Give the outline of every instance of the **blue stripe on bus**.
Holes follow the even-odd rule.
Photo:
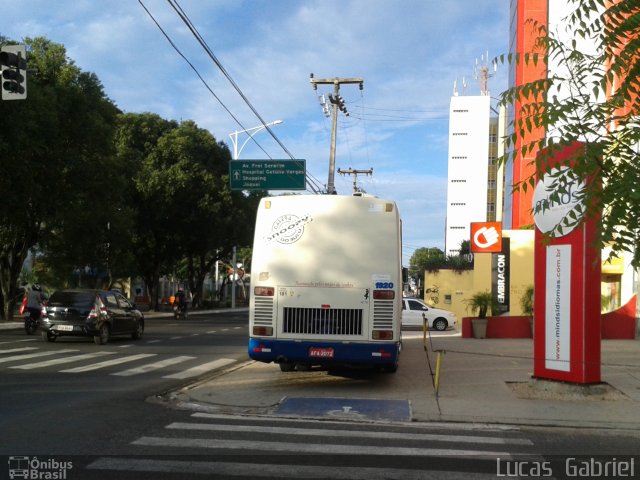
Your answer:
[[[281,361],[305,363],[317,365],[325,365],[346,363],[369,364],[394,364],[398,361],[399,349],[399,344],[395,342],[354,343],[311,341],[273,340],[262,338],[249,338],[248,355],[255,360],[266,362],[274,361],[280,357]],[[310,356],[311,349],[334,349],[332,358]]]

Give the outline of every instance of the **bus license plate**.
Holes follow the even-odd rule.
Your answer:
[[[329,347],[322,348],[320,347],[310,347],[309,352],[309,357],[318,358],[334,358],[334,349]]]

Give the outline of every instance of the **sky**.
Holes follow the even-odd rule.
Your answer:
[[[368,193],[397,202],[403,222],[403,262],[406,267],[415,248],[436,247],[444,250],[447,174],[448,120],[449,103],[456,80],[460,94],[479,95],[480,85],[474,77],[475,65],[508,51],[508,0],[173,0],[185,13],[217,60],[256,111],[257,116],[197,40],[168,0],[0,0],[2,15],[0,34],[14,41],[41,36],[65,46],[69,58],[84,71],[95,73],[104,86],[105,93],[123,112],[151,112],[172,120],[192,120],[234,150],[229,134],[279,120],[283,121],[270,129],[280,142],[261,129],[240,152],[239,159],[290,159],[306,159],[307,174],[323,189],[328,180],[332,120],[324,116],[318,97],[332,93],[333,85],[319,85],[315,92],[309,80],[311,72],[316,79],[363,78],[363,90],[347,83],[339,88],[350,116],[339,115],[337,135],[335,185],[338,194],[351,194],[353,178],[338,174],[337,169],[373,170],[373,175],[358,175],[358,186]],[[499,66],[489,81],[490,94],[495,97],[506,88],[507,68]],[[177,53],[145,8],[206,82],[208,89],[187,62]],[[249,137],[242,133],[238,135],[239,146]]]

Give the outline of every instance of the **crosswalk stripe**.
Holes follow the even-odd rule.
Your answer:
[[[195,358],[190,356],[177,356],[161,361],[144,365],[140,367],[130,369],[119,372],[113,373],[110,375],[123,376],[131,376],[144,373],[162,368],[189,360]]]
[[[153,356],[157,354],[138,354],[122,357],[121,357],[92,364],[64,370],[61,370],[61,372],[68,373],[77,373],[95,370],[132,361]]]
[[[372,448],[368,445],[354,445],[296,442],[277,442],[198,438],[171,438],[147,436],[143,436],[131,443],[135,445],[178,448],[201,448],[227,450],[255,450],[271,452],[302,453],[327,455],[332,454],[370,456],[423,456],[476,458],[499,457],[506,460],[513,458],[509,452],[435,448],[397,447]]]
[[[164,376],[163,378],[179,379],[183,379],[193,377],[214,369],[222,367],[235,362],[235,360],[226,358],[223,358],[193,367],[183,371],[168,375]]]
[[[15,352],[26,351],[35,350],[38,348],[36,347],[22,347],[20,348],[15,348],[4,350],[0,350],[0,354],[15,353]]]
[[[353,437],[391,440],[398,439],[428,441],[508,445],[534,445],[530,440],[522,438],[510,438],[462,435],[451,435],[416,433],[401,433],[386,431],[360,431],[328,429],[273,427],[261,425],[252,425],[197,423],[174,422],[166,426],[167,429],[178,429],[204,431],[245,432],[253,432],[292,435],[300,435],[324,437],[328,436],[345,438]]]
[[[67,353],[79,351],[72,349],[64,349],[66,350],[51,351],[39,352],[27,354],[16,355],[5,357],[0,359],[0,363],[5,363],[22,360],[52,355],[62,353]]]
[[[100,457],[86,467],[90,470],[103,470],[145,472],[179,472],[183,475],[201,474],[228,477],[236,477],[240,471],[243,478],[258,478],[262,477],[322,479],[327,478],[338,480],[387,480],[391,478],[407,480],[455,480],[461,478],[466,478],[477,480],[484,480],[495,479],[495,474],[472,472],[465,472],[463,477],[459,471],[427,470],[347,466],[323,466],[280,464],[201,461],[146,459],[107,457]]]
[[[114,354],[114,352],[97,352],[93,353],[85,354],[59,358],[46,361],[27,364],[14,366],[8,368],[17,369],[28,370],[45,367],[82,360],[94,358],[99,356],[110,355]],[[59,351],[54,353],[59,353]]]

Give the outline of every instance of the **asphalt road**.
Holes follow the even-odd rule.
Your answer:
[[[107,345],[98,346],[89,338],[61,337],[55,343],[43,342],[39,336],[27,336],[23,330],[0,331],[0,404],[2,408],[0,419],[0,455],[34,455],[47,454],[82,455],[124,453],[132,431],[138,431],[140,426],[164,421],[168,413],[165,408],[145,402],[146,398],[197,380],[215,369],[246,359],[247,312],[238,314],[192,315],[186,320],[162,319],[147,319],[144,337],[138,341],[125,337],[111,339]]]

